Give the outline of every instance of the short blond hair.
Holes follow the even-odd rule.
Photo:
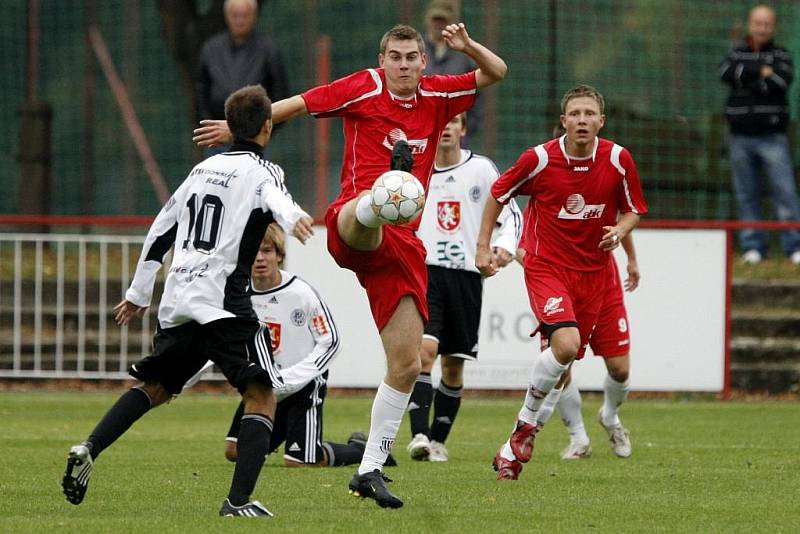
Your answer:
[[[594,99],[598,103],[601,115],[602,113],[603,115],[605,103],[602,94],[592,86],[584,84],[579,84],[567,91],[562,98],[561,103],[561,114],[565,113],[568,102],[573,99],[583,97],[589,97]]]
[[[282,228],[278,224],[273,222],[274,223],[269,224],[264,236],[263,242],[271,243],[276,253],[280,258],[277,266],[282,267],[285,259],[286,241],[286,235]]]

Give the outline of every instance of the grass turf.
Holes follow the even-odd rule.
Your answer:
[[[0,392],[2,463],[0,469],[0,532],[182,532],[253,531],[266,528],[283,532],[502,532],[717,531],[796,532],[800,451],[800,412],[795,401],[724,402],[708,400],[632,401],[624,406],[623,417],[632,434],[634,454],[628,461],[615,458],[605,443],[605,434],[595,420],[599,399],[591,396],[584,404],[584,415],[595,453],[591,459],[567,462],[558,458],[568,436],[556,418],[537,438],[533,461],[526,465],[518,482],[497,482],[489,463],[510,429],[519,400],[466,398],[448,444],[451,462],[441,464],[411,462],[404,450],[410,434],[405,419],[395,451],[401,466],[387,469],[393,490],[406,501],[401,510],[381,510],[373,502],[348,496],[346,486],[355,468],[291,469],[280,467],[280,454],[273,455],[263,471],[255,494],[277,516],[268,522],[216,517],[229,485],[233,466],[222,457],[223,439],[237,399],[218,395],[190,394],[147,415],[98,459],[85,502],[77,507],[66,502],[59,487],[68,447],[84,438],[116,397],[117,393]],[[325,437],[342,442],[353,429],[367,429],[371,398],[336,397],[326,402]]]

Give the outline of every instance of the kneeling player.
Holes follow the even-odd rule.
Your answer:
[[[274,389],[278,400],[270,446],[274,452],[285,442],[284,459],[286,466],[339,466],[360,463],[367,437],[361,433],[352,433],[346,445],[322,441],[323,405],[326,396],[328,368],[340,349],[339,334],[327,305],[309,284],[295,275],[281,269],[285,256],[285,233],[275,224],[271,224],[266,232],[253,265],[251,299],[257,319],[269,329],[274,360],[283,378],[284,386]],[[234,463],[237,458],[237,440],[244,406],[240,403],[226,438],[225,457]]]

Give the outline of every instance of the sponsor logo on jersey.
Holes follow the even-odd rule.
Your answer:
[[[547,316],[556,313],[564,311],[564,307],[560,307],[564,297],[550,297],[546,302],[543,308],[543,315]]]
[[[438,241],[436,244],[436,261],[440,264],[449,264],[449,268],[458,269],[465,269],[465,256],[464,245],[462,241]]]
[[[324,315],[317,315],[312,318],[311,322],[312,326],[318,335],[322,336],[328,334],[330,331],[327,321]]]
[[[454,232],[460,227],[461,217],[460,201],[439,201],[437,204],[437,223],[441,229],[447,232]]]
[[[281,340],[281,324],[273,322],[267,322],[266,325],[268,329],[270,337],[271,343],[271,347],[274,354],[279,348]]]
[[[593,219],[601,217],[605,208],[605,204],[586,204],[583,195],[576,193],[569,196],[559,212],[558,217],[560,219],[580,220],[585,219]]]
[[[573,171],[580,172],[584,172],[589,171],[589,167],[587,166],[574,166],[573,169]]]
[[[392,150],[395,143],[399,140],[406,140],[411,150],[412,154],[421,154],[426,151],[428,143],[427,139],[416,140],[408,139],[404,131],[400,129],[396,128],[390,131],[383,141],[383,145],[390,150]]]
[[[469,197],[473,202],[477,202],[480,200],[481,194],[481,190],[480,186],[476,185],[469,189]]]
[[[305,313],[302,309],[298,308],[293,310],[290,316],[291,321],[295,326],[299,327],[304,325],[306,321],[306,317]]]

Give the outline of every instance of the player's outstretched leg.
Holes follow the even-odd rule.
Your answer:
[[[75,505],[80,504],[83,500],[88,487],[89,480],[93,469],[93,460],[88,447],[85,442],[71,447],[68,456],[66,471],[62,481],[63,492],[69,502]]]
[[[376,470],[362,474],[356,473],[349,483],[350,493],[355,496],[365,498],[371,498],[375,500],[379,506],[386,508],[399,508],[403,506],[403,501],[392,493],[387,487],[386,482],[392,482],[389,478],[379,470]]]
[[[517,480],[523,467],[522,463],[513,457],[508,440],[496,454],[493,460],[492,465],[493,469],[497,472],[497,480]]]

